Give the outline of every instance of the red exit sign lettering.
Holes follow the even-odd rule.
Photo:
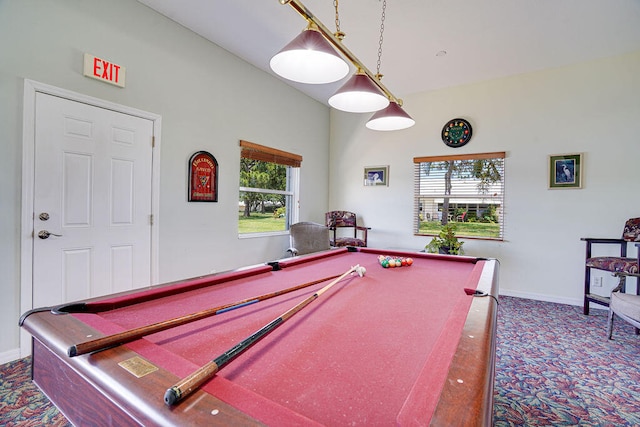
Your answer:
[[[108,60],[103,59],[87,53],[84,53],[84,76],[85,76],[99,80],[121,87],[125,87],[125,68]]]

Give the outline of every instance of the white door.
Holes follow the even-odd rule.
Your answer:
[[[151,245],[152,151],[153,121],[42,93],[36,93],[35,124],[33,276],[33,307],[42,307],[151,285]]]

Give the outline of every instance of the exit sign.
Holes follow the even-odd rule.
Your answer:
[[[84,53],[84,76],[85,76],[99,80],[121,87],[125,87],[125,68],[108,60],[103,59],[87,53]]]

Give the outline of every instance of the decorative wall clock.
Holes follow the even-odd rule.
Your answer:
[[[468,143],[472,135],[472,128],[469,122],[460,118],[455,118],[446,123],[442,130],[441,135],[444,144],[450,147],[456,148],[461,147]]]

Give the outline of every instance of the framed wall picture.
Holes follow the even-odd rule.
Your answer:
[[[370,166],[364,168],[364,186],[388,186],[388,182],[389,166],[388,165],[384,166]]]
[[[217,202],[218,166],[217,161],[213,155],[205,151],[198,151],[191,156],[188,167],[189,171],[188,198],[188,202]]]
[[[549,189],[556,189],[569,188],[573,189],[582,187],[582,176],[584,172],[582,166],[582,153],[572,154],[549,155]]]

